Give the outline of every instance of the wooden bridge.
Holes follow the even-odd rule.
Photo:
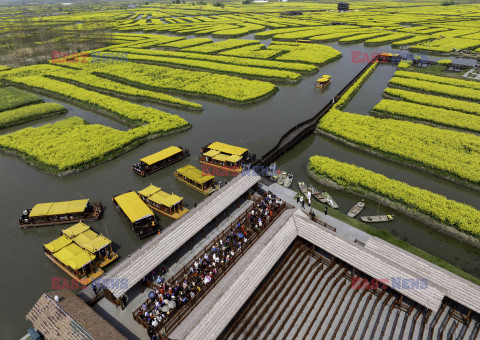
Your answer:
[[[284,153],[293,147],[314,131],[319,121],[333,106],[333,100],[330,100],[328,104],[323,107],[319,112],[312,117],[294,126],[283,135],[275,146],[262,156],[256,160],[253,164],[254,167],[263,166],[267,166]],[[365,73],[371,64],[377,61],[380,58],[377,56],[368,63],[345,87],[341,91],[337,93],[336,97],[339,98]]]

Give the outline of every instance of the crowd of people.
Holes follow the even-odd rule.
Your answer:
[[[149,329],[155,328],[164,321],[170,315],[196,297],[199,293],[208,288],[219,274],[223,270],[241,253],[251,237],[264,228],[280,210],[283,202],[274,195],[268,194],[246,216],[243,220],[238,222],[229,229],[219,241],[193,262],[189,269],[185,271],[179,280],[169,281],[163,280],[166,270],[163,266],[158,276],[154,271],[148,278],[156,289],[149,292],[149,299],[136,311],[136,316],[149,325]]]

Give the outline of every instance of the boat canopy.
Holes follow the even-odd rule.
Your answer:
[[[172,146],[153,154],[143,158],[140,160],[148,165],[151,165],[168,158],[172,156],[181,152],[183,152],[181,148],[174,146]]]
[[[31,217],[46,216],[61,215],[71,213],[79,213],[84,211],[86,207],[89,200],[84,198],[83,200],[79,200],[60,202],[43,203],[35,205],[31,211],[29,215]]]
[[[128,192],[121,195],[115,197],[115,200],[120,207],[132,223],[136,222],[140,220],[148,217],[153,216],[153,212],[140,198],[135,192]]]
[[[220,151],[211,149],[212,150],[206,151],[208,152],[203,153],[203,156],[208,157],[214,157],[219,154],[220,154]]]
[[[183,200],[183,197],[178,196],[174,194],[168,194],[160,189],[162,188],[151,185],[139,192],[139,194],[146,197],[151,201],[160,205],[162,205],[170,208],[179,203]]]
[[[68,245],[72,243],[72,240],[64,235],[63,235],[58,238],[50,242],[51,243],[44,244],[44,247],[48,250],[53,253],[58,251]]]
[[[93,254],[98,251],[111,244],[111,240],[102,235],[100,235],[91,230],[87,230],[75,237],[73,240],[77,245]]]
[[[64,235],[70,237],[68,238],[72,238],[90,229],[90,227],[82,222],[80,222],[62,231]]]
[[[331,77],[332,76],[327,75],[323,75],[322,77],[317,80],[317,82],[324,82],[328,81]]]
[[[224,162],[228,161],[229,162],[235,163],[242,159],[242,157],[237,155],[232,155],[220,154],[216,155],[218,156],[213,157],[213,159],[219,161]]]
[[[208,147],[210,149],[216,150],[220,152],[232,155],[237,155],[242,156],[246,151],[247,153],[248,149],[227,144],[219,142],[213,142],[215,143],[211,143]]]
[[[203,184],[215,178],[214,176],[210,175],[206,175],[200,170],[191,165],[188,165],[183,167],[176,170],[176,172],[185,177],[190,179],[195,182],[201,184]]]
[[[74,270],[80,269],[95,259],[95,255],[94,255],[87,251],[83,249],[75,243],[71,243],[53,254],[54,257],[65,265],[68,266]]]

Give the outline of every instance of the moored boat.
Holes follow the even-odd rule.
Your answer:
[[[103,207],[100,201],[91,203],[88,199],[84,199],[78,200],[60,202],[41,203],[36,205],[31,209],[26,209],[18,220],[21,228],[31,227],[53,225],[68,224],[83,221],[95,221],[99,219],[103,211]]]
[[[118,258],[118,254],[113,252],[111,240],[92,231],[88,225],[81,222],[63,231],[60,237],[47,244],[44,244],[44,251],[47,257],[75,280],[83,285],[87,285],[105,273],[101,268],[109,264]]]
[[[132,167],[132,171],[137,174],[143,177],[162,169],[185,158],[189,156],[189,150],[182,147],[172,146],[153,154],[140,159],[139,163],[134,164]]]
[[[130,191],[112,198],[112,200],[117,208],[122,214],[130,225],[132,229],[141,240],[160,231],[160,226],[158,221],[153,212],[142,200],[135,192]]]
[[[308,187],[306,186],[304,182],[299,182],[298,184],[301,192],[306,196],[308,195],[308,191],[309,191]]]
[[[318,88],[324,88],[328,86],[331,82],[331,76],[329,75],[323,75],[321,78],[317,79],[317,81],[315,85]]]
[[[271,164],[270,165],[267,170],[266,176],[268,177],[275,182],[277,179],[277,166],[275,162]],[[276,178],[273,180],[274,176]]]
[[[293,179],[293,174],[288,174],[285,180],[283,185],[288,188],[289,187],[291,186]]]
[[[364,222],[386,222],[391,221],[394,219],[394,215],[378,215],[374,216],[362,216],[360,219]]]
[[[281,185],[283,185],[287,177],[287,173],[286,171],[282,171],[280,175],[278,176],[277,183]]]
[[[325,191],[324,191],[320,194],[326,199],[326,203],[331,207],[335,209],[339,208],[338,207],[338,205],[329,194]]]
[[[211,167],[211,171],[207,171],[211,174],[216,175],[224,175],[237,174],[242,172],[244,168],[249,168],[256,158],[256,154],[251,154],[248,149],[227,144],[219,142],[214,142],[205,146],[200,149],[201,153],[199,160],[202,165],[202,170],[206,171],[203,166]]]
[[[354,217],[358,215],[363,209],[365,205],[365,203],[363,202],[358,202],[355,206],[351,208],[349,212],[348,211],[347,216],[352,217]]]
[[[166,216],[174,219],[178,219],[184,215],[189,211],[184,205],[183,198],[174,194],[169,194],[161,190],[161,188],[151,185],[146,188],[138,192],[139,196],[150,208]]]
[[[309,186],[309,189],[312,193],[313,197],[322,203],[327,203],[327,198],[322,195],[315,187],[311,186]]]
[[[188,165],[181,168],[177,169],[174,173],[176,179],[190,187],[195,190],[200,192],[205,195],[208,195],[216,191],[218,187],[215,183],[215,177],[204,173],[200,170],[191,165]]]

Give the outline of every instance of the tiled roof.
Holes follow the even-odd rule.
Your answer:
[[[117,339],[121,340],[126,338],[82,300],[78,297],[70,290],[57,290],[43,294],[27,315],[26,319],[32,322],[34,328],[42,334],[46,339],[61,340]],[[55,294],[60,298],[58,303],[54,300]]]

